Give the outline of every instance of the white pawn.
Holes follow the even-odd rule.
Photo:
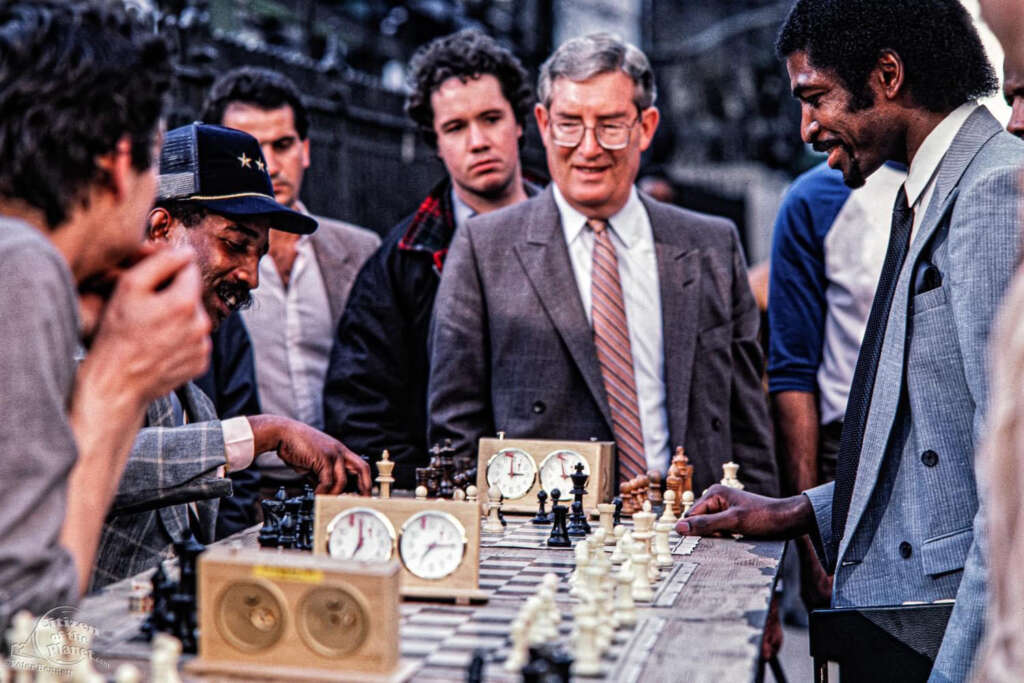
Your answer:
[[[609,503],[599,503],[597,507],[600,523],[600,528],[605,531],[605,544],[610,545],[614,543],[613,530],[614,526],[613,521],[614,509],[614,505]]]
[[[637,622],[637,616],[635,602],[632,596],[632,589],[633,577],[630,572],[621,571],[614,573],[614,578],[617,585],[614,607],[619,624],[623,626],[634,626]]]
[[[624,536],[628,531],[625,526],[619,525],[614,528],[614,534],[616,539],[615,546],[610,558],[613,563],[622,563],[627,557],[623,543]]]
[[[427,499],[427,495],[428,491],[426,487],[422,485],[416,487],[414,492],[415,496],[415,500],[420,501],[424,501]]]
[[[654,594],[649,577],[649,567],[651,560],[651,556],[642,550],[632,556],[632,561],[634,568],[634,580],[632,586],[632,596],[634,601],[649,602],[653,600]]]
[[[658,567],[671,567],[674,563],[671,553],[671,548],[669,544],[669,534],[674,525],[666,522],[660,522],[655,525],[654,551],[655,553],[655,559],[654,564]]]
[[[573,597],[578,597],[585,586],[584,571],[590,564],[589,541],[585,539],[578,542],[574,549],[576,567],[574,572],[570,575],[569,580],[570,588],[569,595]]]
[[[488,502],[488,516],[483,528],[484,533],[499,534],[504,533],[504,527],[501,523],[499,515],[501,505],[500,500],[501,492],[497,487],[491,487],[488,493],[488,500],[493,502]]]
[[[465,491],[463,489],[455,488],[453,495],[453,500],[458,501],[465,501],[467,498]]]
[[[682,512],[684,516],[694,504],[694,495],[692,491],[684,491],[682,498]]]
[[[557,626],[562,620],[561,610],[557,608],[555,601],[558,592],[559,576],[551,572],[547,572],[542,578],[542,589],[546,589],[550,594],[550,602],[545,605],[547,612],[551,617],[551,623],[555,626],[557,635]]]
[[[137,667],[131,664],[126,663],[119,665],[115,672],[115,683],[141,683],[142,679],[141,673]]]
[[[478,488],[474,485],[469,485],[465,490],[466,496],[466,500],[469,502],[478,502]]]
[[[153,636],[151,651],[151,683],[182,683],[178,672],[178,662],[181,652],[181,643],[174,637],[164,633],[159,633]]]
[[[597,623],[593,606],[588,603],[582,603],[577,611],[576,618],[577,633],[574,644],[574,650],[575,660],[572,666],[573,673],[577,676],[591,676],[599,674],[601,670],[600,658],[601,654],[597,647],[596,639]]]
[[[674,526],[674,525],[678,519],[673,511],[676,500],[676,491],[672,489],[668,489],[665,493],[664,500],[665,505],[663,514],[658,521],[662,523],[668,523]]]

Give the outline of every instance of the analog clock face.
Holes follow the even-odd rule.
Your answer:
[[[364,561],[387,561],[392,557],[395,541],[395,531],[390,521],[381,513],[365,507],[355,507],[344,511],[335,516],[327,526],[328,546],[327,550],[330,556],[341,559]]]
[[[540,478],[542,487],[550,496],[551,490],[558,489],[561,495],[561,500],[568,500],[571,496],[571,492],[574,487],[571,478],[577,463],[582,463],[584,472],[589,476],[590,472],[588,463],[582,455],[574,451],[568,450],[557,450],[545,457],[540,466]]]
[[[487,479],[489,487],[497,487],[506,500],[513,500],[521,498],[527,494],[533,485],[536,478],[536,465],[532,457],[523,450],[516,448],[505,448],[500,451],[489,460],[487,467]]]
[[[462,562],[467,542],[466,531],[462,524],[453,516],[444,512],[426,510],[413,515],[403,524],[399,541],[399,550],[403,564],[412,574],[425,579],[438,579],[446,577],[456,570]]]

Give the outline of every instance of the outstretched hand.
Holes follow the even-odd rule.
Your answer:
[[[317,493],[335,495],[343,492],[349,475],[356,475],[358,491],[362,495],[369,495],[371,491],[370,465],[339,441],[316,429],[298,421],[278,416],[260,415],[249,418],[256,440],[257,452],[274,449],[282,460],[300,472],[311,472],[318,478]],[[265,440],[272,434],[270,444]]]
[[[808,532],[814,524],[813,510],[809,500],[803,495],[780,499],[771,498],[716,484],[705,493],[676,525],[677,532],[683,535],[711,536],[735,533],[754,537],[775,538],[794,538]]]

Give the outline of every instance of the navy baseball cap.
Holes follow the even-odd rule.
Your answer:
[[[161,150],[157,201],[172,200],[196,202],[218,213],[236,216],[268,216],[274,229],[308,235],[317,229],[317,221],[305,214],[289,209],[275,200],[273,188],[258,141],[250,135],[241,131],[220,126],[197,122],[166,132]]]

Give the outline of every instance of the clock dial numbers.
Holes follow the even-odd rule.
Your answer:
[[[486,473],[489,487],[497,486],[506,500],[513,500],[521,498],[529,492],[536,480],[537,470],[535,462],[529,454],[519,448],[506,448],[497,452],[488,462]]]
[[[573,487],[571,476],[575,471],[576,463],[582,463],[584,472],[589,476],[590,470],[587,460],[580,454],[571,450],[557,450],[547,455],[540,464],[539,473],[542,488],[548,493],[557,488],[561,492],[563,499],[567,499]]]
[[[326,529],[328,555],[339,559],[381,562],[389,560],[393,556],[396,537],[394,527],[384,515],[373,509],[362,507],[355,507],[341,512],[330,521]]]
[[[462,562],[466,550],[467,540],[466,530],[455,517],[445,512],[426,510],[415,514],[407,519],[402,526],[398,545],[402,562],[409,571],[418,577],[426,579],[441,579],[453,573]]]

